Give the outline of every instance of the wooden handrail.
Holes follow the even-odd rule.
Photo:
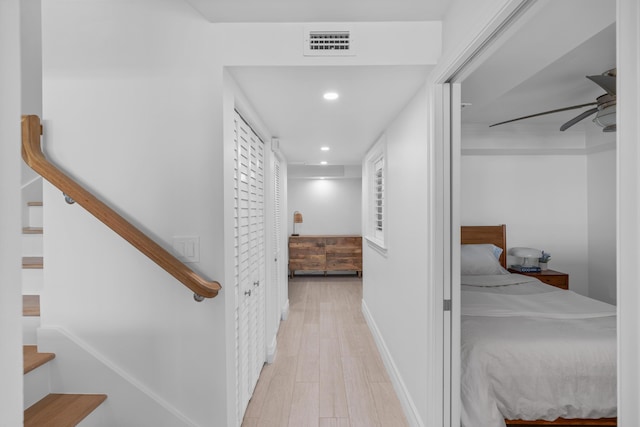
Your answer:
[[[35,115],[22,116],[22,156],[25,162],[35,171],[84,208],[90,213],[148,257],[187,287],[194,292],[196,300],[215,297],[222,286],[218,282],[206,280],[193,271],[183,263],[112,209],[76,182],[47,160],[41,148],[40,138],[42,133],[42,128],[39,117]]]

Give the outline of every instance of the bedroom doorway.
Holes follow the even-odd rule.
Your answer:
[[[483,112],[473,111],[476,106],[496,113],[502,108],[478,98],[480,102],[469,99],[494,90],[495,80],[515,79],[512,65],[506,66],[491,60],[507,54],[510,44],[523,37],[528,28],[533,28],[546,13],[543,2],[530,1],[514,2],[512,11],[506,12],[495,28],[487,31],[487,38],[450,74],[437,99],[447,110],[441,119],[443,124],[442,137],[449,142],[450,151],[449,168],[442,173],[451,179],[444,182],[452,196],[444,216],[450,218],[450,242],[460,242],[459,225],[489,225],[508,223],[508,246],[533,246],[554,253],[549,247],[556,246],[553,267],[567,270],[571,289],[605,302],[616,304],[616,194],[615,135],[601,135],[601,129],[583,131],[583,145],[572,152],[565,145],[535,147],[535,139],[557,140],[559,144],[569,144],[563,138],[576,138],[576,129],[566,133],[559,133],[559,126],[584,110],[569,111],[566,120],[561,115],[554,129],[549,118],[538,118],[524,125],[524,134],[515,127],[499,128],[499,138],[491,138],[483,122]],[[567,230],[565,219],[554,221],[545,216],[540,228],[550,235],[534,230],[532,219],[509,208],[496,209],[496,197],[508,202],[524,197],[517,205],[532,199],[533,191],[540,191],[536,184],[520,186],[517,176],[527,176],[527,167],[535,167],[535,160],[547,160],[533,177],[548,176],[555,187],[544,192],[545,197],[553,201],[562,181],[576,186],[584,197],[580,200],[563,200],[562,214],[571,216],[576,210],[593,211],[592,217],[607,218],[601,225],[590,223],[585,213],[579,222],[581,230]],[[452,398],[450,418],[445,425],[457,425],[460,414],[459,400],[460,352],[460,316],[455,315],[447,322],[445,311],[445,368],[451,375],[451,388],[444,393]],[[582,40],[573,40],[574,48],[564,47],[575,56],[601,46],[609,46],[609,53],[613,52],[613,60],[601,56],[600,68],[615,68],[615,11],[604,9],[593,13],[599,16],[598,27],[586,29]],[[453,313],[460,313],[460,251],[453,243],[450,249],[450,280],[445,280],[445,302],[450,295]],[[531,86],[552,77],[552,66],[555,62],[568,68],[568,60],[559,57],[531,71]],[[588,247],[596,242],[609,249],[606,264],[596,271],[597,262],[587,262],[590,254],[575,249]],[[512,48],[511,64],[525,65],[532,55],[530,50]],[[508,82],[524,97],[526,89],[535,90],[535,86],[527,87],[526,79]],[[554,180],[554,169],[567,162],[576,162]],[[605,288],[590,286],[592,276],[609,285]],[[566,173],[578,166],[584,182],[570,179],[578,173]],[[587,170],[607,172],[602,180]],[[559,104],[575,105],[570,100],[557,99]],[[589,118],[578,126],[594,126]],[[520,137],[509,146],[508,138],[514,139],[515,131]],[[604,40],[613,36],[613,48]],[[533,209],[534,219],[544,211]],[[596,149],[588,149],[591,143],[602,145]],[[604,198],[599,202],[589,203],[589,199]],[[584,189],[589,183],[601,186]],[[493,188],[493,192],[479,191],[483,188]],[[570,231],[579,238],[566,237]],[[553,230],[561,225],[565,223],[565,229]],[[578,24],[573,35],[582,30]],[[514,115],[515,111],[507,111],[502,114]],[[586,71],[582,77],[588,75],[597,73]],[[515,184],[513,190],[505,181]],[[529,189],[529,197],[523,189]]]

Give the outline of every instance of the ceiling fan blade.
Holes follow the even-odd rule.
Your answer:
[[[591,76],[585,76],[589,79],[598,85],[603,89],[610,95],[615,96],[616,94],[616,77],[607,75],[595,75]]]
[[[594,108],[584,112],[570,120],[561,126],[559,130],[564,131],[575,124],[598,111],[598,108]]]
[[[492,127],[521,120],[540,116],[565,111],[582,108],[589,106],[595,105],[599,104],[596,102],[592,102],[590,103],[584,104],[552,110],[535,114],[530,115],[517,118],[490,125],[489,127]]]

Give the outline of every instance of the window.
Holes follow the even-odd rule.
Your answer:
[[[365,162],[365,168],[363,182],[366,186],[365,211],[365,236],[368,242],[376,249],[384,253],[386,250],[385,242],[386,230],[385,218],[386,212],[385,202],[386,198],[386,169],[385,165],[386,149],[385,139],[384,134],[374,145],[367,155]]]
[[[373,207],[372,211],[374,216],[374,237],[379,240],[384,240],[384,182],[384,158],[380,157],[374,162],[373,185]]]

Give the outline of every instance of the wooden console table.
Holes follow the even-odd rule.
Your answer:
[[[290,277],[294,276],[296,271],[323,271],[326,276],[327,271],[355,271],[358,276],[362,276],[362,237],[353,235],[302,235],[302,236],[289,236],[289,265]]]

